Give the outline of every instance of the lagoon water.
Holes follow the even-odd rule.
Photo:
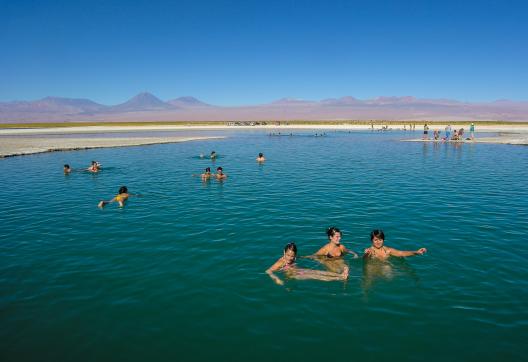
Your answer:
[[[51,153],[0,160],[0,262],[1,361],[158,360],[196,361],[345,360],[374,361],[444,361],[448,359],[468,361],[526,360],[528,351],[528,244],[525,240],[528,230],[528,148],[522,146],[471,144],[464,145],[400,142],[401,137],[420,137],[420,133],[327,132],[326,137],[312,137],[310,132],[295,132],[295,136],[269,136],[261,132],[226,132],[226,139],[150,146]],[[386,233],[386,245],[405,250],[427,247],[427,255],[364,265],[362,259],[345,259],[350,266],[350,280],[343,282],[285,280],[285,286],[278,286],[263,272],[281,255],[284,244],[295,240],[301,256],[313,253],[326,242],[325,227],[336,226],[343,230],[343,244],[359,253],[370,244],[369,231],[381,227]],[[111,198],[122,184],[143,197],[131,198],[123,210],[111,204],[102,210],[96,207],[98,200]],[[202,182],[196,175],[209,166],[222,166],[229,177],[226,182]],[[76,172],[68,176],[61,174],[64,162],[76,168],[87,166],[92,159],[100,161],[105,169],[98,175]],[[213,149],[221,156],[215,163],[196,157]],[[299,259],[299,266],[324,269],[322,265],[308,259]],[[261,166],[254,161],[259,151],[269,159]]]

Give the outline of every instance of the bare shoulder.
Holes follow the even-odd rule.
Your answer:
[[[283,267],[284,263],[284,261],[282,257],[278,259],[267,271],[273,272],[279,270]]]
[[[327,244],[325,245],[319,249],[316,253],[316,255],[323,255],[327,254],[329,247],[330,244]]]

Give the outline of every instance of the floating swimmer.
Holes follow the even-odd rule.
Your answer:
[[[427,248],[421,248],[415,251],[401,251],[390,247],[384,246],[384,232],[381,230],[373,230],[370,235],[372,243],[372,246],[366,249],[365,250],[364,258],[366,257],[380,259],[384,260],[390,256],[405,257],[417,255],[422,255],[427,252]]]
[[[326,232],[329,242],[314,254],[316,256],[324,256],[328,258],[338,258],[348,253],[351,254],[356,258],[358,257],[358,254],[348,249],[342,244],[340,242],[342,235],[341,230],[335,227],[329,227]]]
[[[345,267],[342,273],[336,273],[328,271],[323,271],[310,269],[298,268],[295,264],[297,253],[297,248],[295,243],[291,242],[284,247],[283,256],[276,261],[266,272],[272,279],[276,283],[283,286],[284,282],[273,272],[282,271],[290,278],[301,280],[307,280],[309,279],[325,281],[339,281],[348,279],[349,268]]]
[[[69,164],[65,164],[63,170],[66,175],[71,173],[72,171],[72,170]]]
[[[136,195],[130,194],[129,195],[128,190],[126,186],[122,186],[119,190],[117,195],[115,197],[108,201],[100,201],[98,205],[98,207],[102,208],[108,204],[114,202],[118,202],[120,207],[123,207],[130,196],[141,196],[137,194]]]
[[[217,155],[215,151],[212,151],[210,155],[211,160],[215,160],[217,157]]]
[[[99,172],[101,169],[101,164],[99,162],[95,161],[91,161],[91,166],[87,168],[87,171],[95,173]]]
[[[257,158],[256,159],[257,162],[264,162],[266,160],[264,156],[263,157],[263,153],[259,153]]]
[[[227,179],[227,175],[223,173],[223,169],[222,167],[218,167],[216,171],[218,172],[214,175],[217,180],[223,180]]]

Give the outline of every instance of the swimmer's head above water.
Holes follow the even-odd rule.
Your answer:
[[[128,190],[126,186],[121,186],[123,187],[120,187],[118,194],[119,192],[119,194],[123,194],[128,193]]]
[[[289,264],[293,263],[295,261],[297,253],[297,248],[295,243],[293,242],[289,242],[284,248],[284,260]]]
[[[377,230],[373,230],[370,234],[370,236],[372,244],[374,247],[379,249],[379,248],[383,247],[385,237],[384,234],[383,230],[379,229],[375,229]]]
[[[340,230],[336,227],[329,227],[326,231],[329,241],[335,244],[339,245],[342,234]]]

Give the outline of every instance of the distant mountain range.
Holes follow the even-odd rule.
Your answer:
[[[106,121],[111,122],[134,121],[199,121],[276,120],[423,120],[477,120],[500,121],[528,121],[528,102],[503,100],[481,103],[472,103],[446,99],[422,99],[409,96],[401,97],[380,97],[366,100],[362,100],[349,96],[313,101],[291,98],[284,98],[267,104],[235,107],[225,107],[211,105],[189,96],[163,101],[148,92],[143,92],[123,103],[111,106],[99,104],[87,99],[76,99],[56,97],[47,97],[40,100],[26,101],[0,102],[0,123],[47,122],[83,122]]]

